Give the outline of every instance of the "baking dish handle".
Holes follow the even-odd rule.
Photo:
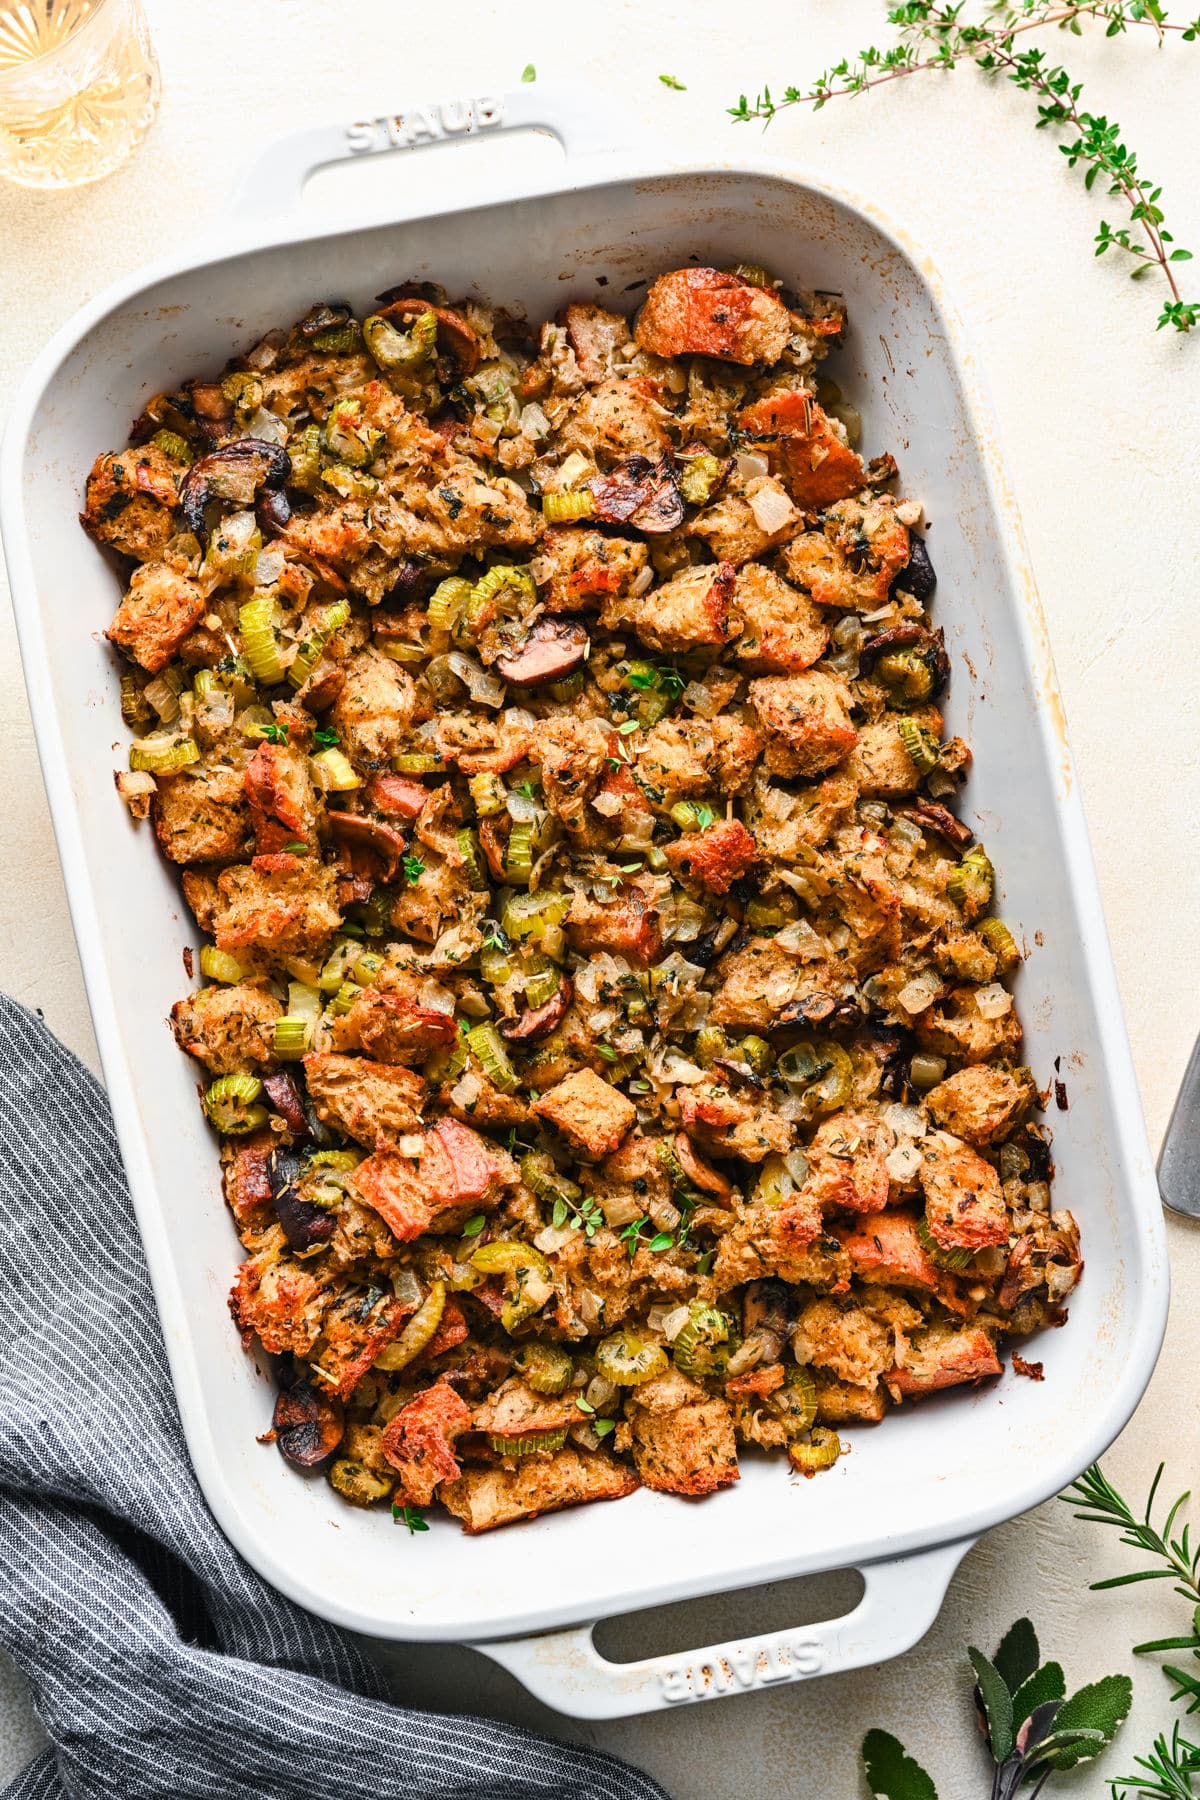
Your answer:
[[[889,1660],[915,1645],[935,1621],[953,1573],[976,1539],[969,1538],[935,1549],[860,1567],[866,1590],[858,1605],[845,1616],[766,1636],[627,1663],[613,1663],[600,1655],[593,1641],[594,1623],[522,1639],[474,1643],[471,1647],[504,1666],[535,1696],[569,1717],[594,1719],[617,1718],[855,1669]]]
[[[489,139],[501,133],[526,131],[556,139],[568,163],[629,148],[636,134],[626,116],[607,99],[602,104],[582,92],[538,83],[495,94],[479,94],[410,105],[389,116],[303,129],[277,140],[258,156],[241,178],[230,197],[230,209],[235,216],[258,220],[295,211],[308,178],[320,168],[377,154],[389,155],[408,150],[427,149],[469,138]]]

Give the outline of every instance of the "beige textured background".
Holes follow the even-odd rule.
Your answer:
[[[1200,873],[1191,826],[1200,811],[1195,544],[1200,432],[1200,343],[1154,332],[1158,286],[1130,286],[1114,260],[1090,258],[1098,202],[1086,198],[1017,92],[985,93],[971,72],[899,83],[873,96],[779,119],[767,140],[773,151],[873,195],[934,255],[973,335],[990,381],[1054,642],[1151,1138],[1158,1144],[1199,1019]],[[766,0],[741,8],[665,0],[577,8],[543,0],[430,11],[373,0],[331,7],[316,0],[148,0],[164,76],[164,108],[154,134],[130,168],[95,190],[45,197],[0,187],[0,407],[30,356],[84,299],[146,258],[188,243],[216,217],[231,182],[259,146],[298,124],[369,115],[415,97],[505,87],[533,60],[543,80],[573,80],[623,103],[678,154],[735,152],[743,132],[723,116],[740,89],[798,81],[879,34],[882,9],[866,0]],[[944,1800],[986,1792],[968,1715],[960,1646],[970,1639],[989,1649],[1012,1618],[1027,1610],[1074,1682],[1120,1666],[1135,1673],[1135,1713],[1107,1769],[1125,1768],[1171,1718],[1164,1678],[1127,1654],[1132,1641],[1181,1628],[1180,1608],[1158,1583],[1088,1598],[1086,1582],[1126,1566],[1117,1544],[1052,1505],[994,1533],[966,1559],[935,1630],[909,1657],[876,1670],[646,1720],[581,1728],[544,1713],[491,1667],[451,1652],[395,1657],[398,1698],[488,1709],[603,1744],[650,1768],[678,1800],[739,1794],[858,1796],[855,1747],[868,1724],[897,1728],[937,1775]],[[6,606],[0,622],[0,984],[34,1006],[94,1066],[95,1054]],[[1093,108],[1120,118],[1146,169],[1161,182],[1178,241],[1200,247],[1193,121],[1200,112],[1200,45],[1157,52],[1146,33],[1109,46],[1050,35],[1049,49],[1068,56]],[[1200,1434],[1190,1379],[1200,1342],[1191,1285],[1200,1269],[1200,1239],[1172,1222],[1175,1294],[1166,1350],[1148,1397],[1109,1459],[1110,1472],[1138,1494],[1160,1456],[1180,1488],[1195,1476]],[[0,1664],[0,1779],[13,1774],[42,1739],[18,1678]],[[681,1648],[749,1625],[728,1601],[692,1610],[658,1647]],[[1066,1792],[1097,1797],[1107,1788],[1095,1769],[1067,1784]],[[659,72],[677,73],[689,92],[662,88]]]

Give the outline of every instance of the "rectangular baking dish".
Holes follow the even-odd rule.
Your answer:
[[[498,99],[461,101],[284,140],[248,178],[239,215],[223,227],[219,252],[197,253],[132,277],[87,306],[39,357],[19,392],[0,461],[0,514],[40,752],[101,1053],[195,1471],[217,1519],[244,1556],[285,1594],[325,1617],[381,1638],[476,1641],[551,1703],[580,1716],[612,1716],[883,1660],[914,1643],[935,1617],[951,1572],[976,1535],[1060,1490],[1122,1430],[1148,1382],[1164,1329],[1168,1290],[1162,1221],[1042,616],[974,363],[932,266],[867,203],[764,158],[681,169],[660,157],[605,151],[606,120],[541,87]],[[323,1481],[301,1480],[254,1440],[270,1421],[271,1385],[240,1348],[224,1305],[239,1249],[221,1203],[215,1149],[197,1106],[195,1071],[170,1043],[165,1014],[187,984],[181,955],[196,931],[146,829],[136,832],[112,788],[127,753],[110,650],[102,636],[119,594],[113,573],[74,522],[85,473],[98,451],[124,442],[131,416],[148,395],[207,368],[321,296],[365,302],[399,278],[427,278],[543,318],[572,298],[632,305],[643,279],[688,260],[761,262],[792,283],[844,292],[852,325],[831,371],[863,411],[866,454],[895,451],[905,491],[924,499],[939,582],[934,608],[953,661],[947,721],[977,753],[964,807],[999,869],[1002,913],[1032,952],[1016,984],[1030,1062],[1041,1084],[1063,1080],[1070,1110],[1051,1114],[1060,1173],[1056,1201],[1078,1215],[1088,1267],[1066,1328],[1036,1341],[1046,1376],[948,1395],[848,1435],[852,1453],[813,1483],[747,1456],[739,1484],[698,1505],[643,1491],[623,1503],[553,1516],[474,1542],[445,1522],[412,1542],[383,1515],[346,1508]],[[684,1655],[613,1666],[594,1651],[589,1623],[631,1609],[853,1564],[865,1572],[865,1598],[845,1619]],[[378,217],[320,233],[280,211],[316,165],[420,143],[436,150],[392,161],[403,181]],[[516,128],[552,134],[568,157],[507,194],[481,141],[475,202],[435,211],[437,142]]]

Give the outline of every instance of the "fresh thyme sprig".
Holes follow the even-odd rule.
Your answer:
[[[1038,47],[1020,48],[1016,41],[1024,33],[1053,26],[1080,36],[1085,18],[1105,24],[1105,37],[1116,37],[1135,26],[1151,30],[1160,46],[1171,34],[1186,42],[1200,41],[1200,17],[1186,25],[1173,24],[1156,0],[987,0],[981,22],[963,18],[965,1],[906,0],[888,10],[888,20],[899,31],[899,41],[886,49],[870,47],[852,60],[844,57],[805,88],[789,85],[777,100],[766,86],[751,105],[744,93],[729,111],[733,120],[770,122],[781,110],[801,104],[818,110],[832,99],[862,93],[889,82],[926,71],[947,71],[968,60],[988,76],[1000,76],[1037,98],[1038,126],[1074,131],[1074,139],[1059,146],[1070,167],[1083,166],[1089,192],[1101,180],[1108,195],[1122,200],[1129,222],[1114,226],[1102,219],[1093,241],[1097,257],[1117,248],[1132,260],[1131,276],[1137,280],[1158,270],[1169,292],[1156,323],[1183,332],[1200,323],[1200,301],[1184,300],[1172,265],[1191,260],[1191,252],[1174,244],[1160,204],[1162,190],[1140,171],[1136,155],[1122,140],[1119,123],[1081,107],[1082,86]]]

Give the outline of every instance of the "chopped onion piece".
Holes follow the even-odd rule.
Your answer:
[[[883,1114],[883,1122],[900,1138],[919,1139],[926,1135],[928,1128],[928,1122],[925,1115],[916,1108],[894,1103],[886,1108]]]
[[[257,557],[254,569],[254,583],[259,586],[268,586],[278,581],[282,575],[285,565],[285,557],[281,551],[274,550],[264,551]]]
[[[627,803],[626,797],[619,793],[609,790],[602,790],[593,797],[591,801],[592,808],[604,817],[614,817],[622,811]]]
[[[476,660],[459,651],[452,651],[446,657],[447,664],[467,687],[471,695],[479,704],[491,707],[501,707],[506,696],[505,684],[497,677],[487,674]]]
[[[906,1183],[916,1177],[922,1165],[921,1153],[911,1139],[907,1139],[898,1145],[885,1160],[885,1167],[890,1178],[900,1183]]]
[[[787,494],[778,483],[767,479],[751,493],[747,495],[750,507],[756,522],[761,530],[772,535],[783,529],[798,516],[795,508]]]
[[[1004,1016],[1012,1009],[1012,996],[998,983],[992,983],[977,990],[975,998],[978,1012],[985,1019],[994,1020]]]
[[[654,577],[653,568],[648,564],[638,572],[632,585],[632,594],[636,597],[644,593],[651,587]]]
[[[917,978],[902,989],[897,997],[899,1006],[910,1014],[918,1014],[926,1010],[933,1002],[936,996],[935,992],[924,979]]]
[[[767,476],[769,472],[769,464],[766,457],[758,453],[744,452],[738,454],[735,459],[739,477],[745,481]]]
[[[690,681],[682,692],[682,703],[695,715],[702,718],[711,718],[720,712],[723,702],[723,697],[712,690],[705,683],[698,681]]]
[[[803,961],[823,958],[827,952],[827,946],[808,920],[798,920],[777,932],[774,941],[776,945],[787,952],[797,954]]]
[[[571,1242],[576,1233],[572,1226],[547,1226],[533,1238],[533,1243],[535,1248],[547,1255],[554,1254]]]

